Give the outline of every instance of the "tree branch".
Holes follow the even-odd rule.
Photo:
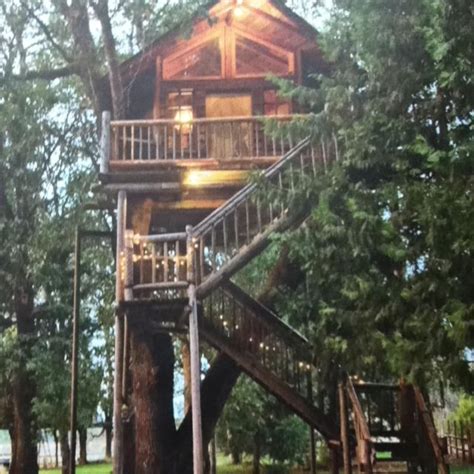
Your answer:
[[[124,99],[124,93],[117,54],[115,40],[113,35],[111,22],[109,12],[108,0],[99,0],[96,2],[92,1],[90,3],[101,25],[105,51],[108,67],[109,78],[114,116],[115,120],[124,118],[125,114]]]
[[[40,29],[49,41],[54,48],[58,51],[66,62],[71,63],[73,62],[73,59],[66,51],[54,38],[51,32],[48,27],[35,13],[25,2],[21,2],[23,6],[31,17],[36,21]]]
[[[78,73],[78,67],[75,65],[70,65],[55,69],[35,70],[28,71],[23,74],[12,74],[8,76],[0,75],[0,84],[5,84],[9,79],[22,81],[37,80],[35,79],[49,81],[60,78],[68,77]]]

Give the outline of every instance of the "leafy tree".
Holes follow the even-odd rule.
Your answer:
[[[466,425],[470,425],[474,424],[474,397],[466,395],[462,395],[459,401],[458,406],[455,411],[452,415],[452,417],[455,421],[466,424]]]
[[[282,93],[310,106],[314,112],[312,124],[306,131],[316,136],[336,133],[343,159],[302,186],[300,199],[310,199],[316,204],[310,218],[302,228],[281,237],[279,243],[289,249],[290,260],[304,271],[296,288],[287,288],[278,305],[281,313],[308,335],[318,349],[315,358],[320,363],[325,387],[334,387],[333,375],[340,365],[352,372],[376,379],[405,377],[424,386],[438,377],[472,391],[473,379],[465,359],[465,349],[473,346],[472,320],[474,309],[473,239],[474,217],[472,204],[474,88],[472,82],[472,49],[474,34],[469,26],[473,13],[469,2],[440,0],[425,2],[363,0],[359,2],[335,0],[321,43],[333,69],[328,77],[316,77],[319,87],[311,89],[280,82]]]
[[[218,443],[225,453],[230,454],[234,463],[239,464],[244,454],[253,455],[253,473],[260,473],[260,463],[263,456],[268,456],[276,462],[292,464],[296,463],[303,464],[308,450],[308,430],[307,425],[293,415],[289,414],[281,404],[248,378],[241,378],[234,389],[232,394],[227,403],[217,429]]]

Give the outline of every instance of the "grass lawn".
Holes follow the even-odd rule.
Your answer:
[[[229,459],[223,456],[219,456],[218,461],[218,474],[250,474],[252,471],[250,462],[245,462],[241,465],[236,466],[232,465]],[[99,464],[95,465],[91,465],[83,467],[78,467],[76,471],[79,474],[111,474],[112,470],[112,466],[109,464]],[[474,474],[474,467],[457,467],[451,466],[451,474]],[[45,474],[60,474],[61,470],[43,470],[39,472]],[[323,474],[322,472],[318,470],[318,474]],[[262,469],[263,473],[265,473],[265,469]]]
[[[79,474],[112,474],[112,464],[95,464],[97,465],[92,464],[87,466],[81,467],[77,467],[76,472]],[[40,473],[43,474],[61,474],[61,470],[52,469],[54,470],[41,470]]]

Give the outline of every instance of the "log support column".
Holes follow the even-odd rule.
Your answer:
[[[193,446],[193,474],[203,474],[204,465],[202,431],[201,408],[200,377],[200,360],[199,341],[198,316],[195,281],[195,258],[194,243],[192,237],[192,226],[186,227],[187,237],[187,277],[189,284],[188,292],[190,309],[189,314],[189,334],[190,348],[191,370],[191,398],[192,420]]]
[[[122,400],[124,357],[124,315],[120,307],[124,295],[123,288],[122,261],[124,257],[127,202],[125,191],[119,191],[118,195],[117,212],[117,234],[116,257],[116,300],[115,333],[114,382],[113,433],[113,474],[123,474],[123,445]]]

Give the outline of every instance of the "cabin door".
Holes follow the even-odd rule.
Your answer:
[[[247,158],[252,157],[252,122],[244,119],[252,116],[252,99],[251,95],[236,94],[228,94],[224,95],[208,95],[206,98],[206,118],[222,119],[210,124],[210,158],[218,159]],[[235,120],[238,116],[239,120]]]

